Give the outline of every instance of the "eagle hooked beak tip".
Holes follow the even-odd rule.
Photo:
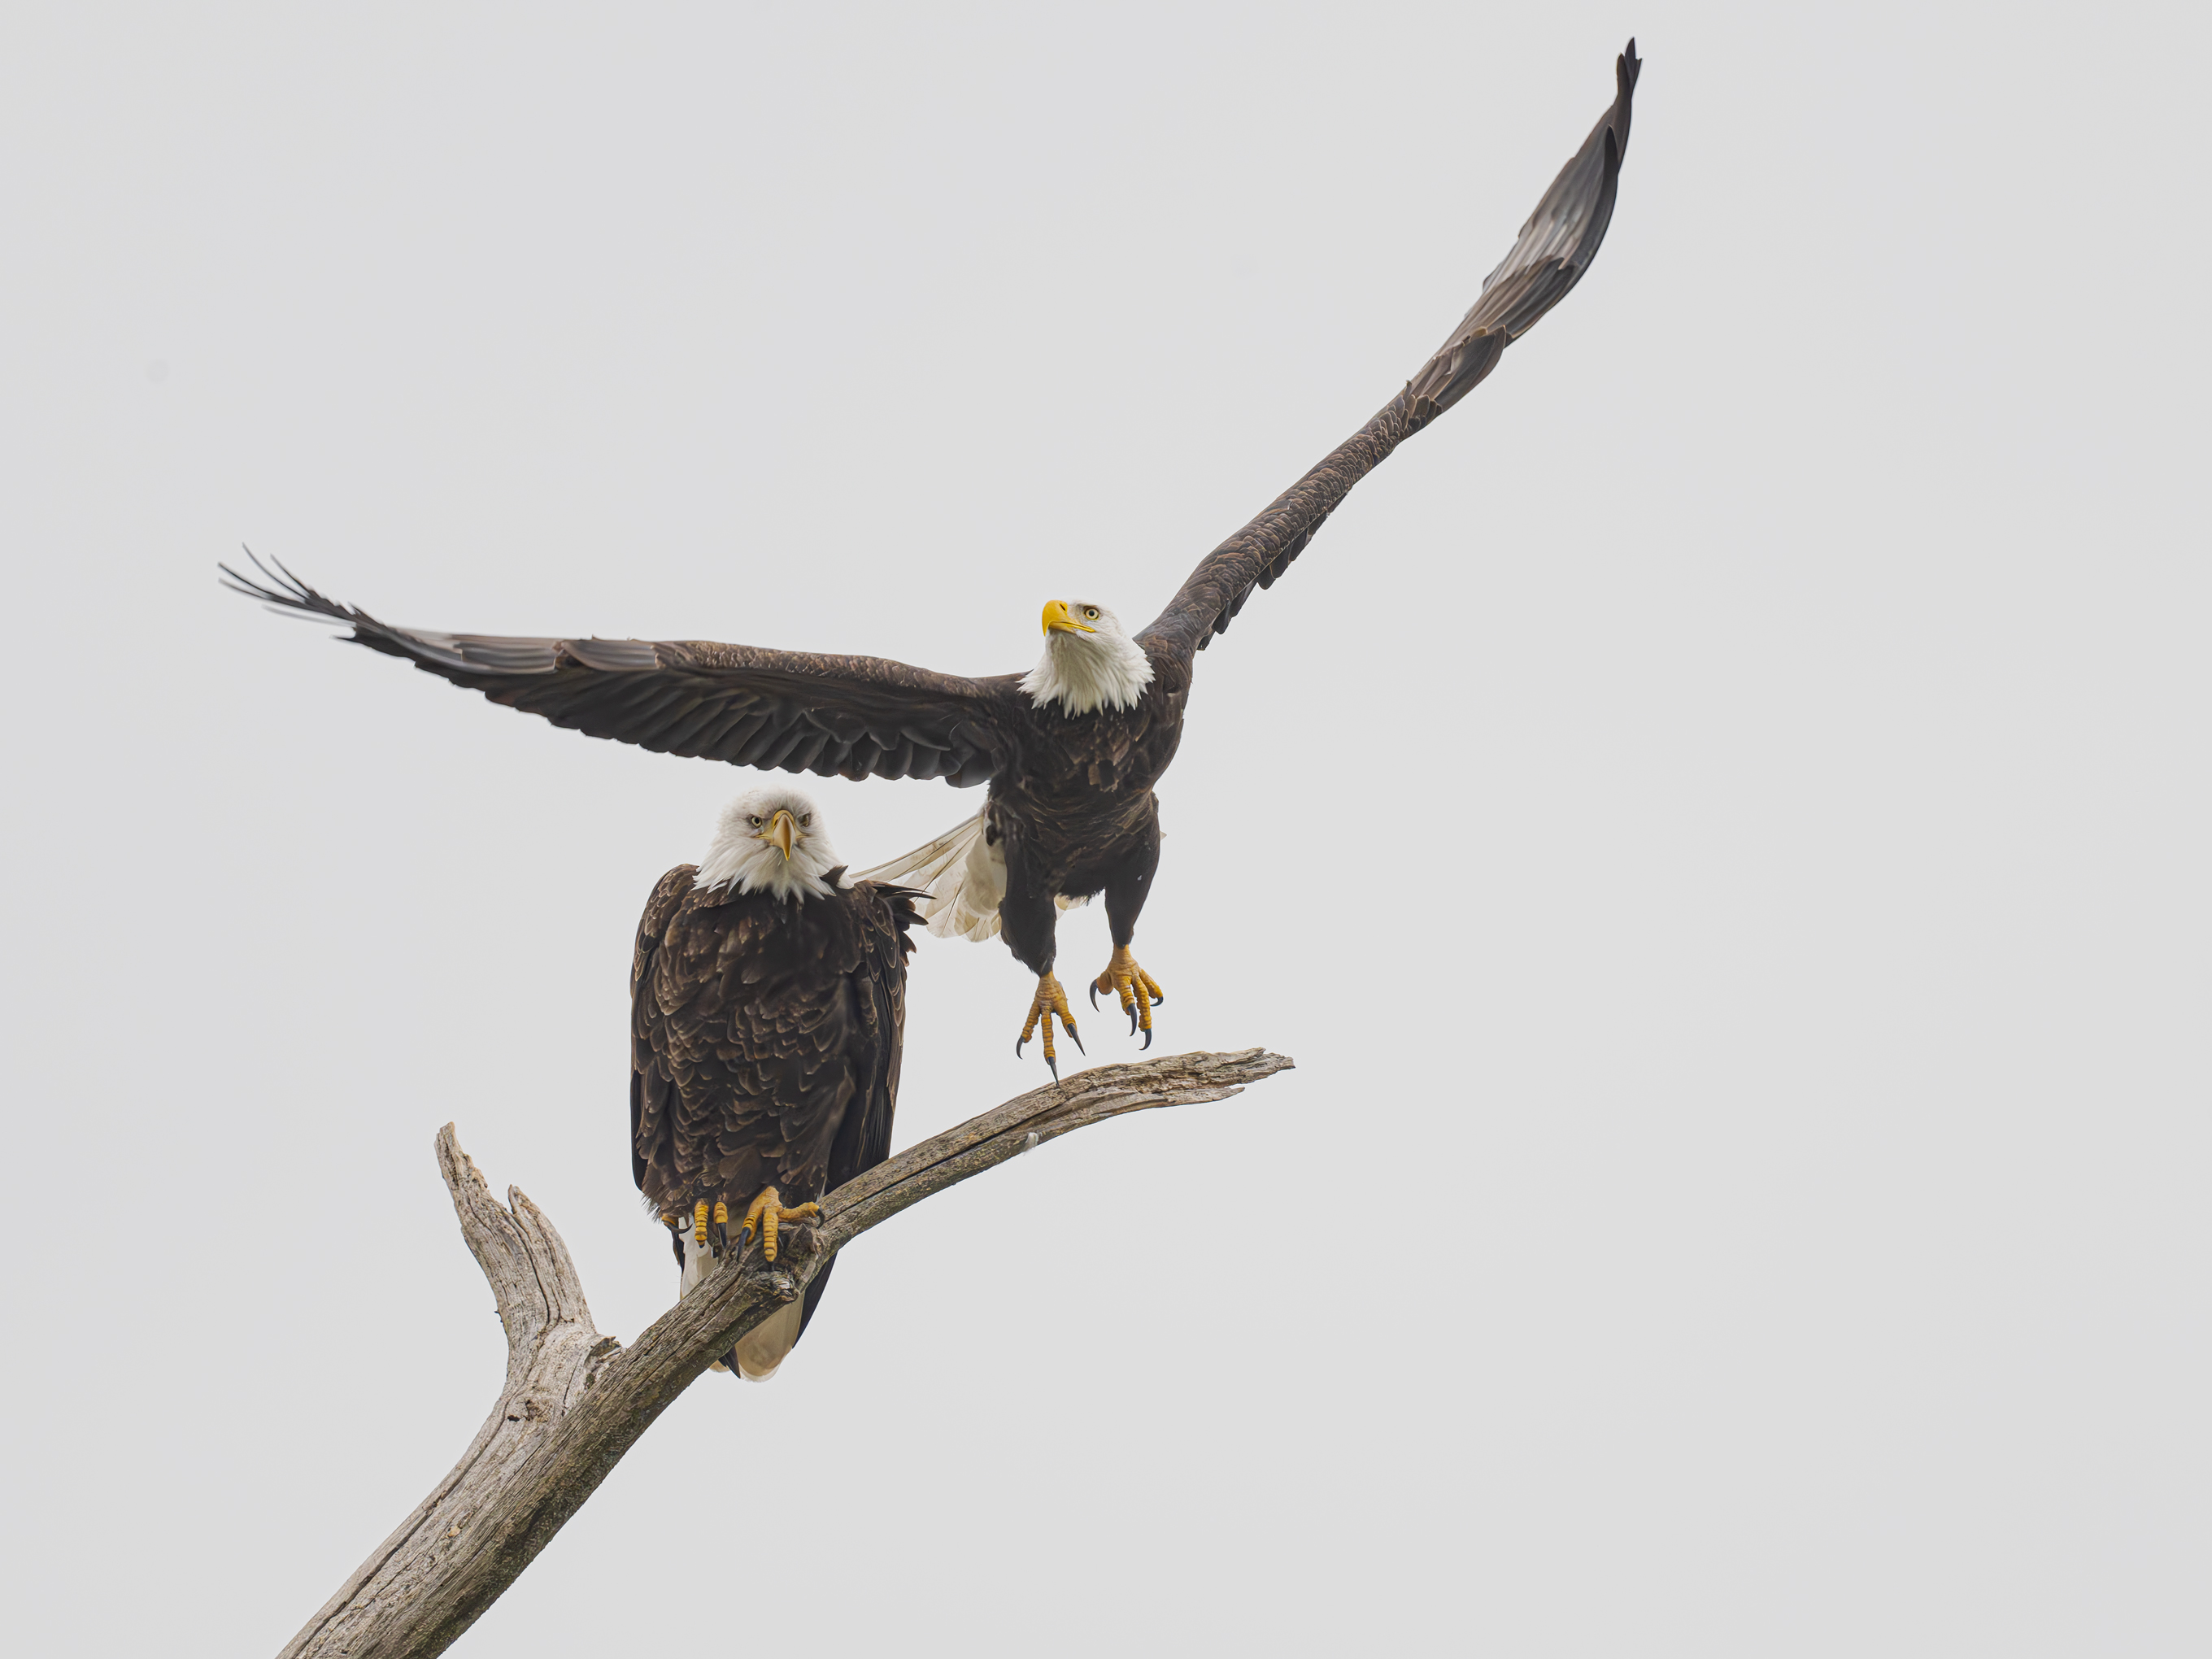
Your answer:
[[[789,810],[779,809],[762,832],[761,839],[775,846],[781,851],[785,860],[788,863],[798,833],[796,821]]]
[[[1042,612],[1042,630],[1048,636],[1056,631],[1093,633],[1097,630],[1075,621],[1068,605],[1065,601],[1057,599],[1047,603]]]

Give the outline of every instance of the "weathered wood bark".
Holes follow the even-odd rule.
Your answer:
[[[1091,1069],[1021,1097],[890,1159],[829,1195],[810,1251],[787,1252],[769,1265],[753,1249],[714,1274],[626,1348],[595,1331],[572,1257],[548,1218],[516,1188],[501,1206],[447,1126],[437,1136],[437,1156],[465,1237],[490,1284],[510,1347],[505,1386],[486,1423],[458,1464],[284,1650],[279,1659],[423,1659],[443,1651],[510,1585],[660,1413],[743,1333],[800,1294],[828,1258],[855,1237],[926,1197],[1067,1132],[1133,1110],[1221,1099],[1291,1066],[1289,1059],[1255,1048],[1230,1054],[1192,1054]]]

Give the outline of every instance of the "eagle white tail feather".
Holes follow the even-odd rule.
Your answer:
[[[739,1375],[747,1381],[763,1382],[771,1379],[798,1341],[803,1320],[804,1297],[787,1304],[737,1340],[734,1348]]]
[[[714,1258],[710,1248],[696,1241],[690,1232],[681,1234],[684,1261],[679,1285],[679,1299],[687,1295],[704,1279],[711,1269]]]
[[[906,854],[858,873],[854,878],[905,885],[923,890],[927,896],[915,906],[933,935],[984,941],[999,933],[999,907],[1007,888],[1004,851],[988,842],[984,835],[987,809]],[[1088,898],[1058,896],[1054,902],[1062,911],[1088,903]]]
[[[803,1320],[804,1298],[786,1304],[739,1339],[732,1348],[738,1374],[747,1381],[764,1382],[771,1378],[798,1341]],[[683,1238],[684,1258],[679,1285],[679,1299],[690,1292],[711,1272],[714,1258],[711,1249],[687,1234]],[[717,1358],[709,1368],[715,1371],[727,1371],[724,1360]]]

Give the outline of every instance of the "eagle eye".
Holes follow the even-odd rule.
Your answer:
[[[763,822],[758,815],[749,815],[749,823],[753,826],[757,827]]]
[[[811,813],[801,816],[799,822],[801,828],[811,827]]]
[[[1094,606],[1085,606],[1085,615],[1087,619],[1096,620],[1099,615],[1099,610]]]

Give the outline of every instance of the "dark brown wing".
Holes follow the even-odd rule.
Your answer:
[[[862,881],[853,888],[862,927],[862,954],[854,985],[864,1003],[862,1018],[870,1034],[871,1069],[859,1111],[849,1115],[856,1132],[849,1138],[842,1132],[833,1151],[827,1186],[830,1191],[884,1160],[890,1154],[902,1060],[907,965],[915,948],[913,931],[920,923],[913,902],[924,895],[911,889]]]
[[[862,1001],[865,1027],[875,1033],[870,1068],[859,1097],[849,1106],[831,1153],[826,1189],[830,1192],[890,1157],[902,1050],[906,963],[914,948],[911,932],[918,924],[912,890],[861,881],[854,889],[863,921],[863,953],[854,987]],[[809,1285],[802,1311],[801,1334],[813,1316],[836,1262],[832,1258]]]
[[[674,1083],[665,1062],[656,1057],[655,1033],[663,1016],[648,991],[666,926],[691,890],[696,866],[685,864],[671,871],[658,882],[643,914],[635,944],[631,988],[633,1005],[631,1072],[629,1084],[631,1157],[634,1181],[643,1191],[647,1170],[659,1151],[665,1165]]]
[[[1000,764],[1005,747],[997,711],[1017,692],[1018,675],[972,680],[873,658],[799,653],[700,641],[569,640],[439,633],[393,628],[254,559],[260,581],[222,567],[233,588],[288,612],[350,626],[352,641],[413,661],[418,667],[558,726],[666,753],[825,776],[942,778],[958,787],[985,781]]]
[[[1400,393],[1363,428],[1202,562],[1166,609],[1139,637],[1146,647],[1184,662],[1229,625],[1255,587],[1267,587],[1285,571],[1355,483],[1403,441],[1463,397],[1492,370],[1507,344],[1525,332],[1573,287],[1593,261],[1609,223],[1630,126],[1632,94],[1641,66],[1632,39],[1617,61],[1617,98],[1542,198],[1511,251],[1486,280],[1477,301],[1455,332]]]

